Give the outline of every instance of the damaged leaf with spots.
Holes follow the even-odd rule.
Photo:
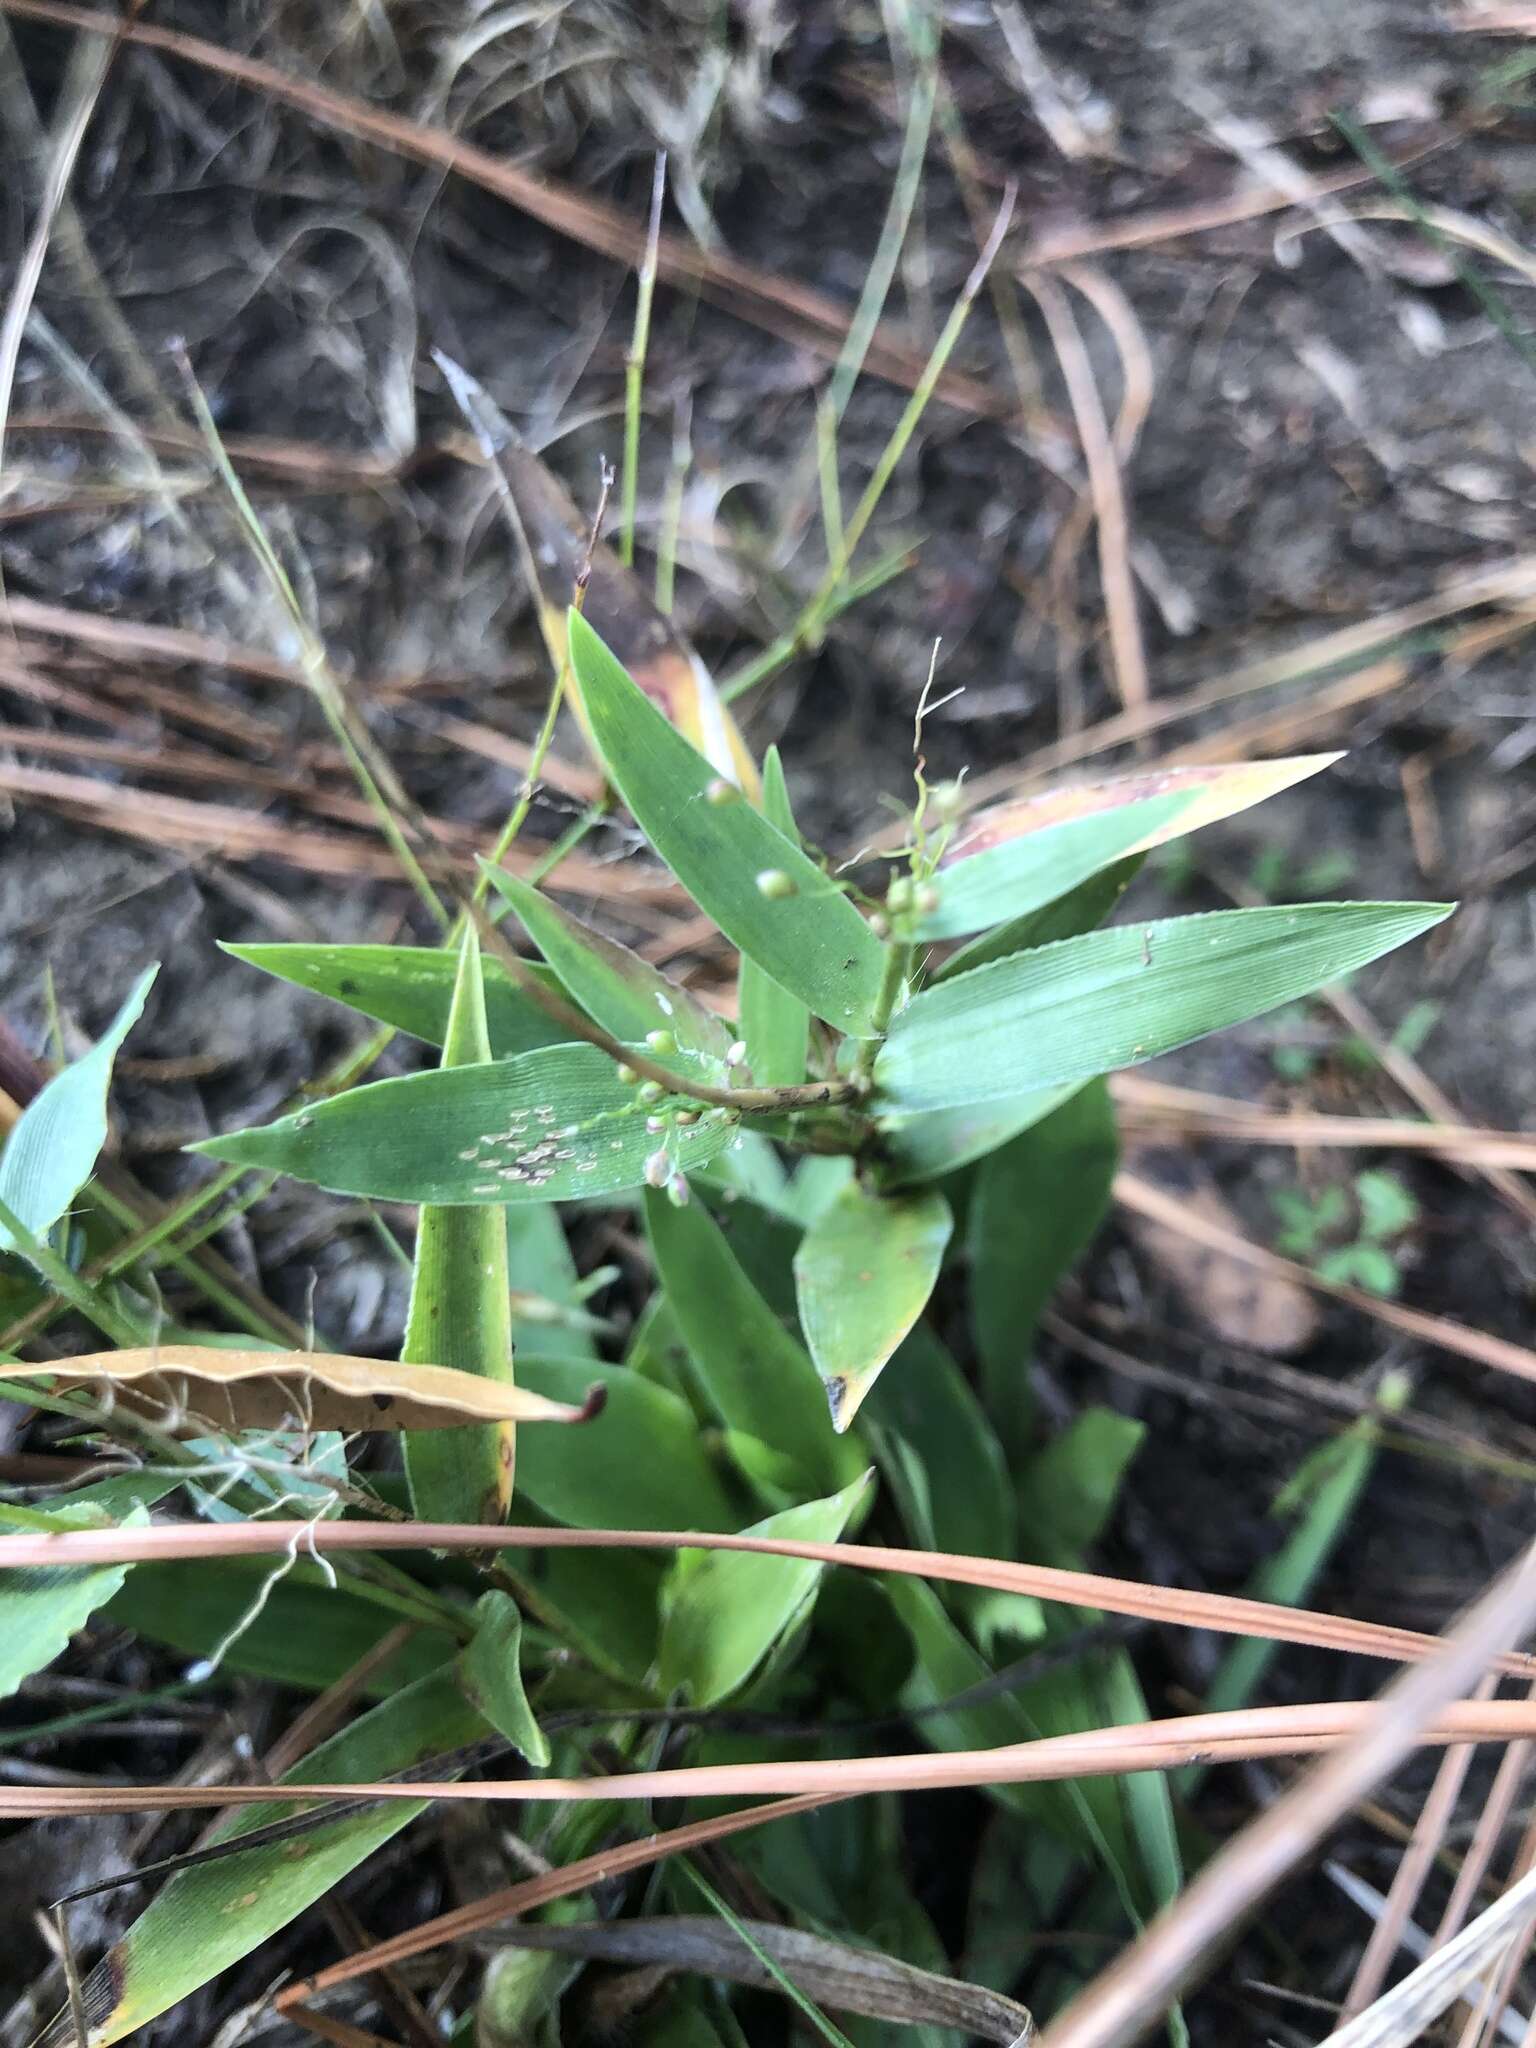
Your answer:
[[[647,1123],[670,1110],[695,1106],[683,1100],[648,1104],[604,1052],[583,1043],[545,1048],[508,1060],[422,1073],[367,1084],[261,1127],[210,1140],[189,1148],[239,1165],[279,1172],[336,1192],[417,1203],[502,1204],[582,1199],[608,1195],[643,1185],[646,1161],[661,1142]],[[668,1128],[668,1149],[682,1175],[714,1158],[736,1135],[736,1124],[726,1110],[705,1110],[696,1124]],[[668,1056],[669,1070],[703,1076],[701,1064],[680,1050]]]

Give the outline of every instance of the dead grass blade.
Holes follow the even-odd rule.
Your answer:
[[[1099,225],[1064,226],[1043,231],[1026,246],[1024,261],[1041,268],[1123,249],[1149,247],[1288,210],[1295,203],[1292,194],[1269,185],[1245,184],[1224,198],[1185,207],[1141,210]],[[1328,196],[1375,183],[1375,173],[1353,168],[1310,180],[1312,197]],[[1392,159],[1402,169],[1454,144],[1461,137],[1448,131],[1404,150]],[[1522,20],[1528,31],[1536,30],[1536,8],[1513,7],[1503,11]]]
[[[970,779],[965,788],[972,805],[1035,788],[1063,769],[1117,746],[1130,744],[1166,726],[1276,687],[1323,679],[1457,613],[1483,605],[1522,605],[1536,599],[1536,554],[1524,554],[1453,577],[1425,599],[1320,636],[1298,648],[1254,661],[1193,689],[1162,696],[1137,709],[1119,712],[1032,754],[1026,773],[1011,765]],[[1230,758],[1238,748],[1236,732],[1230,727],[1211,742],[1217,749],[1212,758]],[[1359,688],[1359,677],[1349,675],[1339,687]],[[1189,751],[1173,758],[1192,759]],[[1378,680],[1373,695],[1385,686]]]
[[[1042,1784],[1304,1755],[1336,1749],[1349,1756],[1379,1729],[1384,1701],[1351,1701],[1239,1710],[1140,1722],[991,1748],[834,1759],[691,1766],[570,1778],[464,1779],[395,1779],[371,1783],[305,1782],[304,1800],[370,1801],[409,1800],[560,1803],[618,1799],[835,1797],[969,1788],[982,1785]],[[0,1818],[23,1819],[294,1803],[293,1785],[89,1785],[0,1787]],[[1411,1748],[1479,1741],[1520,1742],[1536,1734],[1536,1702],[1444,1698],[1445,1645],[1407,1678],[1434,1679],[1434,1705],[1400,1729],[1392,1716],[1393,1760]],[[1536,1567],[1522,1587],[1528,1608],[1536,1605]],[[1457,1684],[1471,1681],[1457,1662]]]
[[[1526,1380],[1536,1380],[1536,1351],[1436,1314],[1410,1308],[1324,1277],[1182,1208],[1179,1203],[1135,1176],[1121,1172],[1114,1181],[1114,1196],[1128,1209],[1272,1275],[1284,1277],[1357,1308],[1379,1322],[1438,1349]]]
[[[1453,1122],[1419,1123],[1403,1118],[1334,1115],[1303,1110],[1271,1110],[1254,1103],[1152,1081],[1135,1073],[1112,1076],[1110,1087],[1121,1113],[1122,1128],[1145,1137],[1176,1136],[1298,1148],[1398,1149],[1443,1156],[1457,1164],[1476,1166],[1496,1165],[1536,1173],[1536,1134],[1490,1129]]]
[[[150,24],[127,21],[59,0],[0,0],[6,13],[99,35],[112,35],[235,81],[267,98],[292,107],[329,129],[466,179],[580,245],[630,267],[644,239],[644,225],[609,203],[534,175],[430,125],[423,124],[194,36]],[[686,239],[664,232],[657,243],[657,274],[670,283],[689,286],[737,317],[835,359],[846,342],[849,320],[842,308],[821,294],[717,250],[705,250]],[[868,342],[864,365],[874,374],[907,390],[915,389],[924,375],[924,359],[878,327]],[[938,381],[937,395],[970,414],[1008,418],[1012,409],[989,386],[960,372],[946,371]]]
[[[1402,2048],[1425,2037],[1444,2013],[1486,1973],[1512,1943],[1523,1962],[1525,1945],[1536,1916],[1536,1871],[1531,1871],[1451,1942],[1439,1949],[1371,2007],[1328,2036],[1321,2048]]]
[[[1309,1853],[1323,1834],[1381,1783],[1441,1717],[1448,1703],[1481,1678],[1498,1652],[1522,1638],[1536,1621],[1536,1551],[1533,1546],[1502,1573],[1428,1660],[1396,1679],[1378,1701],[1368,1706],[1357,1734],[1301,1779],[1205,1867],[1182,1894],[1112,1966],[1095,1979],[1042,2038],[1042,2048],[1124,2048],[1145,2035],[1230,1930]],[[1500,1704],[1463,1702],[1458,1711],[1482,1713]]]
[[[586,1422],[602,1412],[602,1386],[579,1409],[510,1384],[435,1364],[410,1364],[313,1352],[244,1351],[196,1345],[169,1345],[143,1349],[127,1349],[52,1360],[44,1364],[0,1366],[0,1382],[46,1378],[55,1392],[87,1390],[99,1396],[107,1413],[119,1406],[170,1434],[297,1428],[356,1432],[433,1429],[488,1422]]]
[[[117,1528],[0,1536],[0,1570],[25,1566],[143,1562],[273,1555],[298,1544],[317,1553],[390,1550],[480,1551],[499,1548],[698,1549],[773,1555],[971,1585],[1168,1624],[1333,1649],[1392,1662],[1415,1661],[1433,1653],[1439,1639],[1419,1632],[1236,1596],[1210,1594],[1061,1569],[950,1553],[861,1544],[806,1542],[733,1533],[532,1527],[490,1527],[474,1524],[260,1521],[235,1523],[162,1522],[147,1528]],[[1536,1658],[1510,1653],[1497,1664],[1506,1673],[1536,1681]]]
[[[65,201],[81,147],[119,43],[123,22],[119,22],[105,45],[76,44],[61,93],[60,113],[36,219],[18,265],[0,331],[0,475],[5,471],[5,438],[20,351],[57,217]]]
[[[741,1922],[755,1943],[816,2003],[862,2016],[905,2024],[947,2026],[1004,2045],[1026,2043],[1034,2033],[1033,2019],[1025,2007],[994,1992],[900,1962],[877,1951],[859,1948],[778,1924],[748,1919]],[[530,1924],[508,1929],[496,1936],[495,1945],[563,1954],[635,1967],[658,1966],[722,1979],[760,1989],[775,1989],[776,1978],[730,1927],[711,1917],[682,1915],[571,1926]]]
[[[1411,1920],[1430,1869],[1452,1819],[1473,1754],[1471,1745],[1451,1748],[1443,1758],[1408,1844],[1344,2002],[1343,2016],[1346,2020],[1368,2008],[1377,1997],[1400,1946],[1405,1926]],[[1499,1681],[1491,1673],[1482,1679],[1477,1697],[1491,1697]]]

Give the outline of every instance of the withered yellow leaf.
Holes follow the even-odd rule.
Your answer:
[[[596,1385],[581,1407],[551,1400],[522,1387],[433,1364],[418,1365],[314,1352],[239,1351],[199,1345],[169,1345],[83,1355],[42,1364],[5,1366],[0,1379],[47,1379],[53,1391],[86,1390],[174,1434],[296,1427],[356,1432],[433,1429],[498,1422],[576,1422],[592,1419],[603,1406],[603,1389]]]
[[[1188,801],[1170,818],[1125,853],[1140,853],[1241,812],[1323,770],[1342,757],[1336,752],[1265,761],[1166,768],[1051,790],[980,810],[964,823],[944,853],[944,866],[1052,826],[1144,801],[1187,795]]]

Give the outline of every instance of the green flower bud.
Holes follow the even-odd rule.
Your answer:
[[[892,878],[887,888],[886,903],[887,910],[894,915],[900,915],[910,910],[913,902],[913,886],[909,875],[898,874]]]
[[[673,1032],[666,1029],[657,1029],[647,1033],[646,1044],[651,1051],[660,1056],[672,1055],[677,1049],[677,1041]]]
[[[783,900],[797,895],[797,885],[790,875],[778,868],[759,872],[756,878],[756,885],[760,893],[769,900]]]
[[[741,796],[740,788],[726,777],[716,777],[707,786],[704,793],[706,802],[715,807],[726,807],[739,801]]]
[[[648,1107],[661,1101],[665,1092],[661,1085],[653,1081],[647,1081],[641,1085],[637,1091],[638,1100]]]
[[[618,1081],[627,1086],[632,1086],[638,1082],[639,1076],[636,1070],[628,1064],[620,1064],[616,1069]]]
[[[915,901],[917,909],[924,915],[930,915],[937,911],[940,905],[941,897],[939,889],[931,883],[925,883],[916,890]]]

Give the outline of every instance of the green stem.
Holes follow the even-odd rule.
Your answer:
[[[852,1080],[859,1094],[866,1094],[871,1084],[874,1063],[885,1037],[896,1005],[909,974],[914,950],[912,944],[893,941],[887,945],[883,976],[871,1013],[871,1036],[861,1042],[852,1071]]]
[[[1010,190],[986,244],[969,275],[897,425],[883,449],[861,499],[847,525],[841,547],[830,562],[824,577],[808,608],[808,631],[818,633],[830,615],[830,605],[848,570],[853,555],[927,407],[967,321],[973,303],[987,277],[1012,215],[1012,196]]]

